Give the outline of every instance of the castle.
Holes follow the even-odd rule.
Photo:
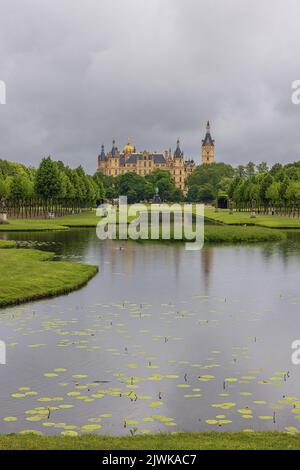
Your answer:
[[[111,151],[106,154],[102,144],[100,155],[98,157],[98,171],[107,176],[118,176],[129,172],[133,172],[143,176],[157,169],[168,171],[172,176],[178,189],[184,190],[187,177],[193,172],[196,166],[194,161],[190,159],[186,160],[180,146],[180,142],[178,138],[176,148],[173,153],[170,149],[160,153],[147,151],[137,152],[135,147],[131,142],[129,138],[127,143],[124,147],[122,151],[118,150],[114,139]],[[210,133],[210,125],[208,121],[207,125],[205,138],[202,141],[202,164],[212,164],[215,160],[215,145]]]

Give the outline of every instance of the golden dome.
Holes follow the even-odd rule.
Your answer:
[[[132,154],[134,151],[135,150],[134,147],[131,142],[130,138],[128,138],[128,142],[127,143],[124,147],[123,149],[124,153],[128,154]]]

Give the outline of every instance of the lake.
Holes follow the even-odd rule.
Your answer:
[[[33,243],[38,248],[56,252],[57,258],[99,265],[99,273],[82,289],[65,296],[3,309],[0,314],[0,338],[7,343],[7,364],[1,366],[0,403],[1,434],[32,430],[47,434],[62,433],[71,434],[89,432],[118,435],[157,432],[216,430],[286,430],[292,432],[300,427],[300,366],[293,365],[291,343],[300,337],[300,302],[299,279],[300,257],[300,234],[291,232],[286,242],[278,244],[206,246],[202,251],[186,251],[183,244],[140,243],[97,240],[95,230],[72,230],[59,232],[23,233],[0,233],[1,238]]]

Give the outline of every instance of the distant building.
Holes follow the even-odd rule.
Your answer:
[[[210,124],[208,120],[206,130],[206,134],[204,140],[202,140],[202,164],[211,164],[215,162],[215,142],[212,138],[210,132]]]
[[[141,152],[137,152],[129,138],[121,153],[117,148],[114,140],[111,151],[106,154],[102,144],[101,152],[98,158],[98,171],[108,176],[116,176],[124,174],[128,172],[134,172],[142,176],[150,173],[154,170],[159,169],[167,171],[171,174],[175,181],[176,186],[184,191],[185,187],[185,181],[195,168],[195,164],[193,160],[185,160],[184,155],[181,149],[179,139],[177,142],[177,146],[173,154],[171,150],[161,153],[145,151]]]
[[[106,154],[102,144],[100,155],[98,157],[98,171],[107,176],[118,176],[130,172],[134,172],[141,176],[148,174],[157,169],[168,171],[172,176],[177,187],[184,191],[185,187],[185,182],[187,178],[195,169],[195,163],[192,159],[185,160],[184,154],[180,146],[180,141],[177,139],[177,145],[174,153],[170,149],[160,153],[147,151],[137,152],[135,146],[132,144],[130,139],[120,152],[114,139],[111,150]],[[210,135],[209,122],[205,138],[202,142],[202,163],[212,163],[214,160],[214,143]]]

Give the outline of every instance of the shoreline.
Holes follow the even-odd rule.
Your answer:
[[[55,254],[39,250],[16,248],[13,242],[8,247],[6,242],[0,243],[0,254],[3,270],[0,274],[0,283],[2,286],[0,290],[0,310],[9,307],[62,295],[66,295],[85,286],[99,271],[99,267],[87,264],[64,261],[54,261]]]

